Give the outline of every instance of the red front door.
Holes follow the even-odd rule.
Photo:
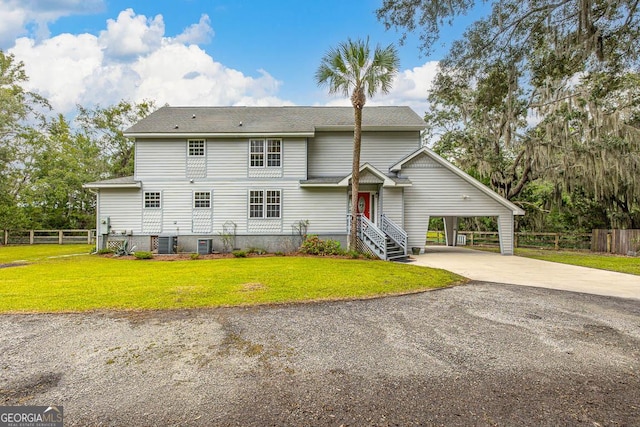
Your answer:
[[[371,220],[370,207],[370,192],[358,192],[358,201],[357,210],[359,214],[363,214],[367,219]]]

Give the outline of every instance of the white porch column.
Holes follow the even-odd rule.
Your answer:
[[[500,248],[501,254],[506,255],[514,255],[514,221],[513,214],[503,214],[498,217],[498,224],[499,234]]]
[[[443,219],[445,231],[446,243],[447,246],[456,246],[457,236],[458,218],[454,216],[452,217],[444,217]]]

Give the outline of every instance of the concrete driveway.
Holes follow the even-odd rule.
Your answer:
[[[640,299],[640,276],[538,260],[516,256],[504,256],[499,254],[458,247],[432,246],[426,248],[426,253],[418,256],[413,256],[416,260],[415,264],[448,270],[474,280],[538,287],[616,297]]]

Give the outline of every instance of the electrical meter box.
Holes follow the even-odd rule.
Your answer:
[[[98,234],[102,235],[109,234],[110,230],[110,217],[106,216],[104,217],[100,217]]]

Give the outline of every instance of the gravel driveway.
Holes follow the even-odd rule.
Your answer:
[[[335,426],[402,425],[638,425],[640,421],[640,305],[637,301],[535,288],[474,282],[467,285],[421,294],[364,301],[305,304],[284,306],[141,313],[105,313],[50,315],[0,315],[0,405],[32,404],[64,406],[66,425],[205,425],[328,425]]]

